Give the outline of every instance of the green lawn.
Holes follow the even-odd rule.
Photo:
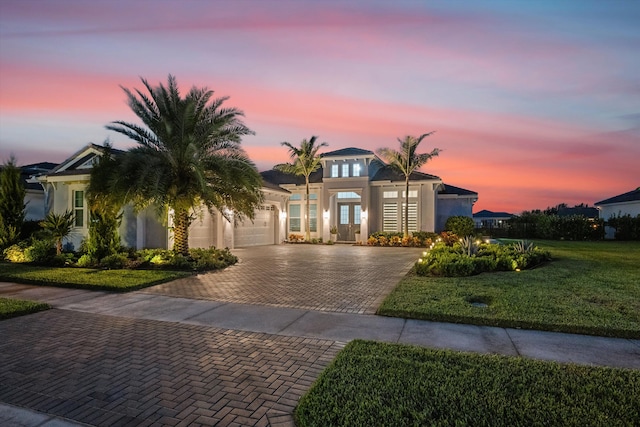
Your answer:
[[[48,304],[44,303],[25,300],[19,300],[4,298],[0,298],[0,320],[45,310],[49,308]]]
[[[640,242],[582,242],[538,241],[536,245],[551,251],[554,261],[539,268],[517,272],[484,273],[476,276],[456,278],[438,277],[420,277],[411,273],[405,277],[379,308],[378,314],[390,316],[440,321],[523,328],[619,337],[640,338]],[[486,303],[488,307],[475,307],[472,302]]]
[[[78,288],[115,291],[131,291],[191,275],[189,272],[182,272],[158,270],[104,270],[81,268],[38,267],[24,264],[0,263],[0,281]]]
[[[635,426],[640,419],[640,371],[636,370],[581,366],[538,361],[516,357],[462,353],[364,341],[353,341],[343,349],[300,401],[295,411],[297,426],[418,426],[427,425],[442,426],[465,425],[488,426]]]

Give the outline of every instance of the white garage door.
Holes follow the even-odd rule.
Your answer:
[[[240,247],[275,244],[275,212],[272,206],[265,206],[255,211],[257,212],[253,221],[247,219],[243,222],[239,223],[235,229],[234,236],[234,247]]]

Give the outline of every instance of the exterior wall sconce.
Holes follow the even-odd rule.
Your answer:
[[[361,219],[363,220],[367,220],[368,216],[368,212],[366,210],[362,210],[364,211],[361,211]]]
[[[282,210],[279,214],[280,221],[281,220],[285,221],[287,217],[287,213],[283,211]]]
[[[327,221],[330,219],[330,212],[329,210],[325,210],[323,213],[323,219]]]

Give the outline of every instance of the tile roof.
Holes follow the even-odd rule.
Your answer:
[[[479,194],[476,192],[446,184],[443,183],[443,188],[437,193],[440,194],[448,194],[464,196],[476,196]]]
[[[405,176],[400,172],[394,168],[389,165],[382,162],[376,159],[371,162],[372,166],[376,163],[379,168],[375,174],[371,179],[371,181],[405,181]],[[413,172],[410,176],[410,181],[431,180],[438,180],[441,179],[437,176],[424,173],[420,172]]]
[[[604,205],[618,203],[636,201],[640,201],[640,186],[634,190],[600,201],[595,203],[595,205]]]
[[[274,169],[260,172],[264,182],[272,184],[276,186],[284,184],[290,184],[301,185],[305,183],[305,179],[304,176],[289,174]],[[310,176],[310,183],[321,183],[322,181],[323,170],[321,166],[316,172],[313,172]]]

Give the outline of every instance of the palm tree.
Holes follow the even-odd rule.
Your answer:
[[[292,163],[277,164],[274,169],[287,173],[305,177],[306,193],[306,240],[310,241],[310,223],[309,176],[314,172],[318,170],[321,164],[320,157],[317,153],[320,148],[329,145],[325,142],[316,145],[317,136],[312,136],[308,142],[305,138],[301,143],[299,148],[294,146],[288,142],[282,142],[281,145],[288,147]]]
[[[405,177],[405,199],[404,222],[404,237],[409,237],[408,225],[409,211],[409,182],[411,174],[425,164],[432,158],[438,156],[441,150],[437,148],[433,149],[430,153],[417,154],[416,151],[419,145],[425,137],[432,135],[435,131],[421,135],[417,138],[412,136],[407,136],[403,139],[398,138],[401,147],[399,151],[388,148],[382,148],[377,150],[377,154],[387,162],[392,167],[402,173]]]
[[[173,217],[174,251],[188,256],[188,238],[189,226],[195,217],[194,212],[203,204],[212,211],[217,208],[230,222],[234,215],[240,219],[246,217],[253,219],[255,209],[262,200],[262,180],[256,168],[241,147],[241,137],[254,133],[240,120],[243,112],[235,108],[221,107],[228,97],[212,98],[214,92],[208,89],[192,87],[187,96],[181,97],[175,78],[169,74],[167,87],[160,83],[157,87],[152,87],[145,79],[141,80],[148,94],[136,89],[135,93],[123,87],[130,107],[146,127],[121,121],[112,122],[106,128],[126,135],[139,144],[119,157],[119,168],[112,186],[125,194],[124,200],[133,202],[138,208],[153,204],[171,213]]]
[[[38,224],[50,233],[56,244],[56,251],[57,255],[60,255],[62,251],[62,242],[72,231],[75,221],[73,213],[67,210],[62,214],[51,212]]]

